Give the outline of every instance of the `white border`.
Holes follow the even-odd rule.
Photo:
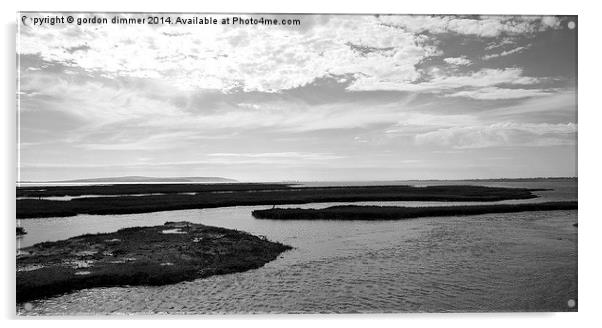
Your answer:
[[[347,327],[362,327],[374,320],[377,326],[417,325],[429,327],[441,326],[452,327],[503,327],[541,324],[547,327],[566,327],[578,325],[592,325],[600,320],[596,316],[600,303],[600,252],[601,213],[595,206],[598,201],[601,164],[599,159],[601,134],[600,105],[596,96],[600,94],[600,42],[599,7],[592,1],[546,1],[502,0],[495,3],[484,1],[390,1],[372,0],[360,2],[327,2],[323,0],[305,0],[294,2],[260,0],[248,1],[138,1],[108,0],[85,2],[72,0],[34,1],[23,0],[11,3],[2,2],[1,9],[3,33],[2,53],[3,75],[1,88],[4,100],[3,117],[3,182],[1,190],[3,234],[4,239],[2,281],[3,285],[0,306],[4,319],[16,319],[20,321],[4,322],[11,326],[39,328],[40,324],[59,327],[82,326],[103,327],[108,323],[100,320],[39,322],[14,317],[14,223],[15,211],[16,149],[15,56],[16,12],[20,10],[43,11],[121,11],[264,12],[313,13],[348,13],[505,14],[577,14],[579,27],[579,166],[579,313],[538,314],[534,313],[496,314],[410,314],[388,315],[332,315],[212,316],[184,317],[203,322],[188,320],[176,323],[177,325],[194,326],[211,324],[237,327],[250,325],[260,327],[293,327],[343,325]],[[134,319],[154,319],[152,322],[111,317],[111,324],[122,325],[141,324],[159,327],[167,324],[161,320],[174,318],[153,316]]]

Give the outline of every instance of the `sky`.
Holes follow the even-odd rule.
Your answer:
[[[248,181],[302,181],[443,179],[577,176],[577,19],[573,16],[436,16],[414,15],[255,15],[279,19],[300,19],[297,26],[229,25],[185,25],[61,24],[36,26],[19,22],[17,41],[18,87],[18,180],[23,181],[44,181],[137,175],[161,177],[194,176],[216,176]],[[110,19],[117,14],[68,14],[78,18],[97,16]],[[219,19],[240,15],[168,15],[188,18],[209,16]],[[27,13],[28,17],[42,18],[58,14]],[[119,17],[148,17],[123,14]]]

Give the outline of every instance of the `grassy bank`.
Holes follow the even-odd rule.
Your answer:
[[[476,215],[494,213],[503,213],[533,211],[570,210],[578,209],[577,202],[573,201],[566,202],[553,202],[522,204],[471,205],[465,206],[410,207],[364,206],[337,206],[320,209],[302,209],[298,208],[288,209],[279,209],[256,210],[251,213],[255,218],[262,219],[285,220],[397,220],[424,217]]]
[[[201,278],[213,275],[239,272],[260,267],[292,247],[270,241],[239,231],[182,222],[169,222],[162,226],[126,228],[113,233],[83,235],[62,241],[41,243],[24,249],[17,259],[16,290],[17,303],[86,288],[133,285],[162,285]]]
[[[280,184],[276,190],[273,185],[263,186],[259,189],[239,190],[240,186],[228,190],[224,184],[219,186],[224,190],[199,192],[195,194],[180,194],[184,190],[189,190],[190,185],[181,185],[181,189],[171,186],[172,193],[161,195],[134,196],[98,197],[83,198],[64,201],[37,199],[21,199],[16,202],[16,218],[56,217],[71,216],[79,214],[122,214],[232,206],[259,205],[298,204],[316,202],[396,201],[496,201],[512,199],[527,199],[537,197],[529,189],[474,186],[430,186],[426,187],[398,186],[329,187],[296,188]],[[136,185],[136,193],[148,193],[157,191],[156,186]],[[114,193],[123,193],[122,186],[115,186]],[[97,186],[87,186],[92,189],[85,194],[94,194]],[[80,193],[84,194],[83,189],[78,189]]]

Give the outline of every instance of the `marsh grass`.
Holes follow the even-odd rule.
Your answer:
[[[192,188],[188,185],[169,185],[171,193],[160,195],[138,196],[96,197],[74,199],[67,201],[58,201],[39,199],[19,199],[16,203],[16,218],[60,217],[73,216],[79,214],[119,214],[142,213],[161,211],[209,208],[234,206],[297,204],[320,202],[396,201],[458,201],[473,202],[536,198],[531,189],[472,186],[430,186],[426,187],[398,186],[329,187],[313,187],[295,188],[280,184],[278,189],[269,189],[275,186],[257,184],[251,189],[241,190],[239,185],[230,186],[222,185],[203,188],[226,188],[219,191],[229,191],[229,193],[217,193],[206,191],[191,195],[179,193]],[[137,185],[128,187],[132,192],[141,193],[157,192],[157,186]],[[123,186],[115,184],[113,193],[124,193]],[[99,186],[87,186],[78,188],[78,193],[83,193],[86,187],[94,189]],[[91,190],[87,194],[98,192]],[[244,188],[252,188],[245,184]],[[58,193],[48,191],[53,195]]]
[[[17,301],[21,302],[51,296],[85,288],[136,285],[164,285],[216,275],[244,271],[261,267],[292,247],[279,243],[270,241],[239,231],[184,222],[168,222],[164,225],[152,227],[137,227],[122,229],[114,233],[88,234],[60,241],[40,243],[20,250],[22,255],[17,256],[16,293]],[[185,234],[164,234],[163,230],[175,228],[185,229]],[[73,263],[87,263],[86,267],[79,267]],[[34,266],[36,270],[23,270]]]

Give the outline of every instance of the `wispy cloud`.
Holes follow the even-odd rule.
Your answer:
[[[464,97],[482,100],[516,99],[525,98],[544,96],[550,96],[553,92],[549,90],[537,89],[527,89],[513,88],[515,89],[492,87],[480,88],[482,89],[459,91],[445,96],[450,97]]]
[[[483,60],[487,60],[495,58],[507,56],[513,54],[519,53],[524,51],[524,50],[528,48],[528,46],[520,46],[522,47],[517,47],[510,50],[505,51],[498,53],[487,55],[483,56]]]
[[[419,15],[405,16],[384,16],[380,19],[386,23],[402,28],[402,29],[419,33],[427,31],[431,33],[440,33],[453,32],[466,35],[473,35],[483,37],[496,37],[502,34],[515,35],[528,33],[532,33],[543,30],[557,28],[560,24],[559,19],[553,16],[520,16],[516,17],[510,16],[486,16],[479,19],[471,18],[462,18],[451,16],[425,16]]]
[[[499,40],[498,40],[488,43],[488,45],[483,49],[487,50],[490,50],[506,46],[507,45],[514,45],[516,41],[515,41],[511,38],[506,37]]]
[[[577,125],[573,123],[559,124],[537,124],[506,122],[477,126],[453,127],[417,135],[415,141],[421,145],[435,145],[460,149],[467,148],[502,147],[517,146],[545,146],[574,145],[576,142]]]
[[[522,76],[522,68],[507,68],[503,69],[482,69],[478,71],[460,75],[452,75],[446,74],[436,75],[432,78],[424,82],[416,83],[398,83],[394,81],[388,81],[364,80],[354,82],[349,89],[358,90],[391,90],[421,92],[432,92],[436,93],[453,89],[468,87],[489,87],[501,84],[528,85],[537,83],[539,79],[534,77]]]
[[[230,161],[235,160],[233,161],[240,160],[246,161],[249,159],[261,159],[265,161],[272,161],[286,159],[284,160],[307,161],[325,161],[345,158],[345,156],[341,156],[330,153],[319,153],[297,152],[279,152],[275,153],[211,153],[206,156],[224,159]]]

